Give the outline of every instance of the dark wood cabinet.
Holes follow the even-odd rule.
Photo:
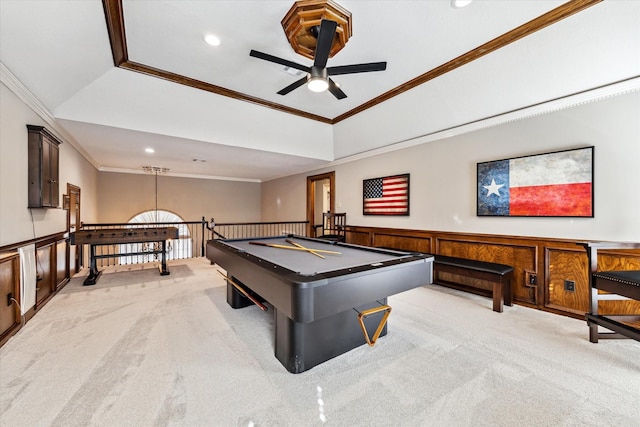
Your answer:
[[[48,130],[41,126],[27,125],[28,131],[28,177],[29,181],[28,190],[28,208],[55,208],[59,206],[59,145],[62,143],[52,134]]]

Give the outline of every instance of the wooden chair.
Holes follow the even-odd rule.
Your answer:
[[[323,223],[319,225],[314,225],[316,237],[317,238],[328,240],[336,242],[344,242],[346,238],[346,232],[345,228],[346,224],[346,213],[335,213],[327,212],[323,214]]]
[[[612,314],[604,315],[599,313],[599,302],[607,300],[631,300],[640,301],[640,269],[609,271],[598,266],[598,250],[625,249],[640,249],[640,243],[590,242],[580,243],[586,249],[589,263],[590,301],[590,312],[586,313],[586,318],[589,329],[589,338],[591,343],[597,343],[598,339],[613,338],[631,338],[640,342],[640,313],[624,314]],[[608,330],[609,331],[599,331],[599,325]]]

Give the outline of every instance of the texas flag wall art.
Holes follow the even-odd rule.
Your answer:
[[[593,147],[582,148],[488,162],[477,163],[477,216],[573,217],[593,217]]]

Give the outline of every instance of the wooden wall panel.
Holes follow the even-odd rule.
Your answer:
[[[510,243],[492,243],[485,237],[480,240],[470,240],[438,239],[436,253],[444,255],[505,264],[514,267],[514,277],[512,285],[512,293],[514,301],[520,301],[536,305],[538,298],[537,289],[526,284],[526,272],[537,274],[537,267],[536,246],[519,245],[515,242]],[[491,289],[487,283],[484,287],[480,282],[467,283],[470,279],[466,279],[463,284],[481,287],[485,289]],[[460,283],[462,278],[452,280]]]
[[[383,247],[396,249],[413,252],[432,253],[431,237],[427,237],[402,235],[389,233],[375,233],[373,241],[373,246],[378,247]]]
[[[53,268],[55,258],[54,253],[54,246],[51,244],[47,244],[36,249],[36,268],[38,280],[36,286],[36,306],[39,306],[45,303],[47,299],[51,297],[55,288],[54,283],[56,272]]]
[[[70,277],[69,270],[68,271],[69,262],[67,261],[67,257],[69,253],[68,248],[69,244],[67,240],[61,240],[56,243],[56,272],[55,289],[57,290],[61,288],[66,284]]]
[[[441,282],[445,283],[448,282],[452,284],[459,284],[464,287],[473,288],[469,291],[479,290],[475,292],[486,296],[492,296],[493,283],[485,280],[477,279],[466,276],[443,272],[437,272],[437,278],[435,277],[436,273],[434,273],[434,282],[440,283]],[[457,288],[461,290],[465,288]]]
[[[538,258],[537,254],[539,249],[537,245],[519,245],[513,247],[513,261],[503,263],[511,265],[515,268],[514,275],[514,282],[512,288],[512,296],[514,301],[518,301],[536,305],[541,298],[540,286],[542,274],[540,274],[538,266]],[[530,275],[536,276],[538,285],[532,285],[527,282]]]
[[[68,237],[62,232],[32,240],[19,242],[0,248],[0,346],[4,345],[10,338],[14,334],[27,322],[70,280],[69,270],[69,262]],[[20,264],[18,248],[35,243],[36,253],[36,271],[38,279],[36,285],[36,304],[32,307],[27,307],[26,313],[22,317],[15,303],[10,307],[6,305],[6,299],[12,285],[14,287],[13,296],[20,304],[24,299],[20,292]],[[13,318],[13,325],[6,330],[6,326],[11,323]],[[10,257],[12,262],[7,261]]]
[[[546,247],[546,260],[548,273],[546,283],[547,292],[546,305],[552,308],[567,310],[583,314],[589,310],[589,286],[588,259],[585,251],[580,249],[571,250],[563,248]],[[565,289],[565,280],[572,281],[575,283],[574,291]]]
[[[438,253],[444,255],[477,260],[504,263],[510,262],[513,258],[513,248],[507,245],[489,244],[485,241],[470,241],[460,240],[438,239]]]
[[[347,230],[346,235],[346,242],[353,244],[367,246],[374,246],[370,242],[371,240],[369,232],[355,231]]]
[[[510,265],[515,269],[512,287],[512,295],[516,303],[539,309],[582,319],[588,309],[589,287],[589,277],[586,252],[579,241],[560,239],[431,231],[352,226],[347,227],[347,242],[368,246],[384,247],[467,258]],[[599,251],[599,264],[601,269],[640,269],[640,250]],[[633,301],[604,301],[600,306],[604,313],[640,313],[640,303]],[[447,275],[444,279],[480,289],[479,293],[489,288],[488,283],[461,276]],[[565,290],[565,279],[575,282],[575,291]],[[535,283],[530,283],[529,278],[535,279]]]
[[[12,298],[20,303],[20,297],[19,293],[20,287],[20,275],[19,254],[16,252],[6,254],[0,254],[0,342],[3,342],[5,337],[9,336],[13,330],[19,326],[20,316],[20,312],[16,303],[11,301],[8,305],[7,299],[9,294],[12,294]]]

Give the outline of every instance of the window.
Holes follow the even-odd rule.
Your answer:
[[[166,244],[166,260],[192,258],[192,238],[188,227],[182,218],[171,212],[160,210],[153,210],[141,213],[132,218],[129,222],[132,228],[144,226],[149,227],[177,227],[179,232],[179,238],[168,240]],[[120,265],[154,262],[158,262],[161,256],[159,253],[153,253],[161,250],[161,244],[157,242],[147,242],[143,243],[120,244],[120,253],[131,253],[131,255],[120,257]]]

